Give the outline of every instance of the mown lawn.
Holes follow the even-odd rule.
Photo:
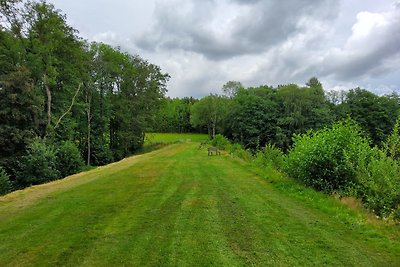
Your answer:
[[[192,133],[146,133],[145,138],[145,145],[153,143],[166,143],[185,142],[201,142],[209,140],[209,138],[207,134]]]
[[[353,212],[342,205],[319,194],[311,195],[313,199],[305,201],[289,188],[283,190],[270,181],[267,173],[263,179],[253,172],[249,165],[232,159],[226,155],[208,157],[206,150],[198,150],[198,144],[187,142],[172,145],[147,154],[129,158],[122,161],[59,181],[10,194],[0,199],[0,266],[232,266],[400,266],[400,252],[399,227],[367,222],[364,217]],[[327,203],[334,205],[327,212],[324,207]],[[339,211],[337,217],[332,210]]]

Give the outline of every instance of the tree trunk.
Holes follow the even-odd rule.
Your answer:
[[[213,124],[212,129],[212,139],[216,138],[215,137],[215,135],[216,129],[215,131],[216,126],[214,122]]]
[[[212,139],[214,139],[216,134],[216,123],[217,117],[215,114],[214,119],[212,125],[212,132],[213,130],[212,135]]]
[[[46,74],[45,73],[43,79],[44,87],[46,92],[47,100],[47,129],[49,129],[51,122],[52,115],[51,110],[52,100],[51,91],[48,84],[48,78]]]
[[[86,95],[87,111],[86,109],[87,117],[87,165],[89,166],[91,163],[91,97],[88,92]]]

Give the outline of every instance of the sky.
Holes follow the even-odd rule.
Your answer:
[[[212,93],[221,93],[222,86],[227,82],[232,80],[241,82],[245,87],[264,85],[276,86],[280,84],[296,83],[303,86],[311,77],[317,77],[323,85],[325,90],[345,90],[357,87],[365,88],[377,94],[400,92],[400,0],[291,0],[277,1],[255,0],[69,0],[47,0],[66,15],[68,23],[80,32],[80,36],[90,41],[104,42],[113,46],[118,46],[124,51],[138,55],[156,65],[171,76],[168,86],[168,96],[173,97],[202,97]]]

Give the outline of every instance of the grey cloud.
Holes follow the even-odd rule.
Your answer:
[[[230,0],[234,3],[247,4],[247,5],[256,3],[262,1],[260,0]]]
[[[233,34],[235,40],[239,40],[244,46],[253,48],[254,52],[258,52],[264,48],[268,48],[281,42],[287,39],[295,33],[301,30],[298,23],[302,17],[309,17],[316,21],[333,20],[338,13],[338,2],[327,0],[318,2],[306,0],[294,0],[290,1],[283,1],[278,3],[269,1],[262,1],[248,14],[239,18],[240,22],[235,30]]]
[[[151,50],[175,49],[195,52],[213,60],[220,60],[248,54],[255,54],[266,51],[273,46],[282,42],[301,29],[298,23],[302,17],[311,17],[315,20],[321,21],[334,19],[338,12],[337,1],[327,0],[317,2],[310,0],[293,0],[281,2],[261,1],[245,1],[235,0],[240,4],[247,3],[246,8],[241,9],[241,5],[236,6],[237,13],[235,17],[227,18],[224,26],[216,25],[221,17],[230,15],[221,13],[230,2],[219,2],[221,12],[213,12],[213,6],[216,2],[191,1],[184,11],[178,5],[183,3],[178,1],[175,6],[163,3],[156,9],[156,24],[152,30],[136,40],[136,44],[142,49]]]

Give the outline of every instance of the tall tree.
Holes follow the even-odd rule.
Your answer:
[[[64,104],[70,102],[82,82],[81,73],[85,72],[83,68],[84,52],[82,44],[77,36],[77,31],[71,27],[66,22],[66,17],[56,10],[54,6],[45,2],[28,2],[25,7],[24,17],[27,25],[26,48],[29,67],[32,71],[35,84],[41,86],[44,92],[46,99],[47,128],[46,133],[51,134],[52,129],[58,120],[53,118],[53,113],[60,117],[69,106]]]
[[[42,98],[38,95],[33,86],[29,70],[23,67],[18,67],[13,71],[0,77],[0,165],[5,166],[13,166],[16,158],[22,155],[25,151],[27,146],[32,140],[38,132],[42,102]]]
[[[258,87],[239,90],[235,97],[233,99],[233,105],[227,117],[225,134],[237,142],[239,142],[247,148],[256,149],[261,147],[268,143],[274,142],[276,135],[276,127],[278,112],[278,105],[276,101],[276,91],[270,87],[266,86],[262,86]]]
[[[384,96],[378,96],[364,89],[357,88],[350,90],[347,94],[347,98],[345,102],[341,104],[343,110],[360,124],[360,125],[368,134],[371,138],[374,144],[379,145],[383,142],[390,133],[396,120],[399,104],[398,100],[395,98]]]
[[[239,91],[239,90],[244,88],[242,84],[240,82],[236,81],[228,81],[227,83],[223,85],[222,90],[222,91],[225,96],[229,98],[234,98],[232,97],[236,96]]]
[[[191,122],[194,127],[206,127],[208,133],[211,138],[214,138],[217,132],[222,132],[222,124],[229,110],[228,99],[218,95],[211,94],[208,96],[203,98],[194,104],[192,110],[191,115]]]

